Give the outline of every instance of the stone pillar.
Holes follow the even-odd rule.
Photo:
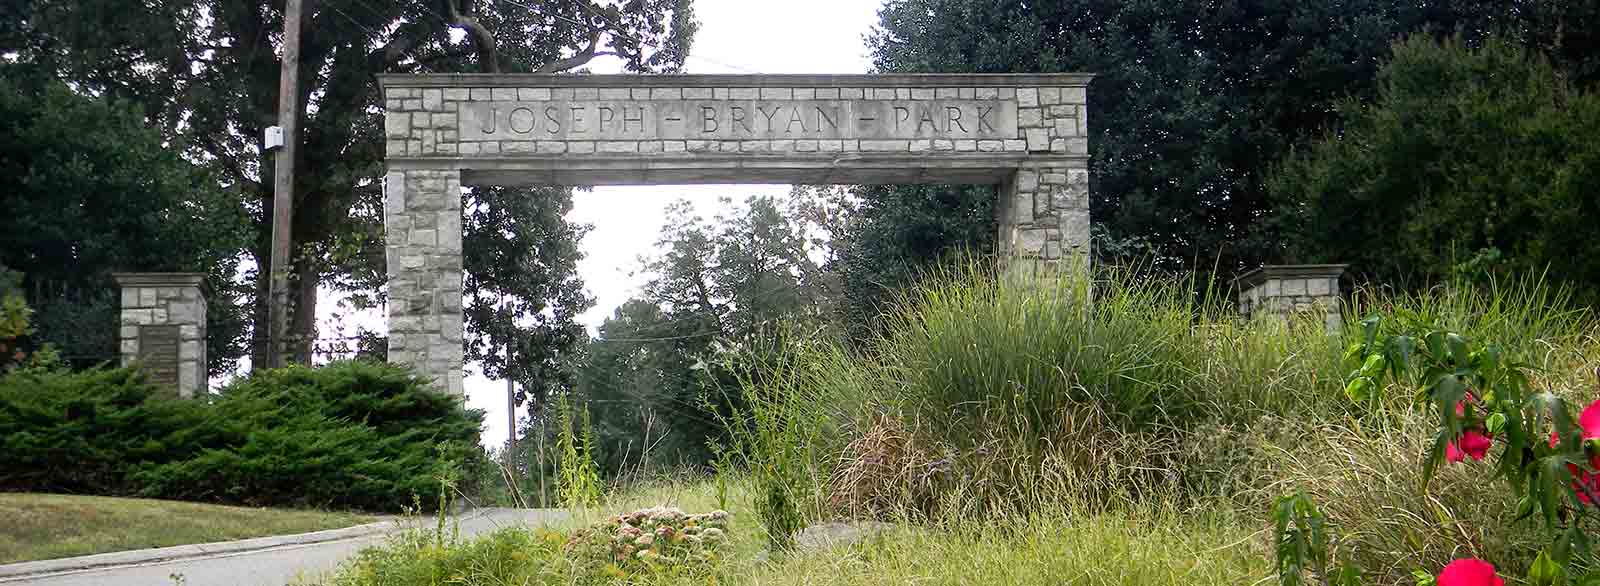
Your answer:
[[[1018,170],[1010,180],[1001,186],[1000,200],[997,208],[999,232],[998,251],[1011,268],[1034,272],[1049,271],[1061,265],[1087,267],[1090,238],[1088,172],[1086,168],[1065,166],[1029,166]]]
[[[120,330],[119,334],[121,363],[125,366],[137,363],[153,383],[173,389],[179,397],[190,398],[206,393],[207,387],[206,326],[207,308],[203,290],[206,275],[202,273],[121,273],[112,275],[121,290]]]
[[[1267,265],[1236,278],[1235,283],[1240,313],[1249,318],[1269,318],[1287,322],[1303,317],[1321,322],[1329,333],[1339,332],[1343,328],[1339,279],[1348,265],[1338,264],[1319,265]]]
[[[385,178],[385,228],[388,289],[388,361],[411,366],[421,374],[432,378],[440,390],[462,398],[463,348],[462,282],[463,278],[461,186],[459,170],[405,170],[389,172]]]

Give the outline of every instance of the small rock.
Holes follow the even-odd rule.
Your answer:
[[[796,536],[796,548],[802,551],[819,550],[841,545],[853,544],[891,529],[893,526],[887,523],[866,521],[858,522],[832,522],[809,526]]]

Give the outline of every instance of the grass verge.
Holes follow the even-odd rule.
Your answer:
[[[1271,572],[1264,531],[1251,522],[1222,511],[1178,510],[1160,504],[1093,511],[1064,505],[1034,512],[1025,518],[983,519],[935,525],[903,524],[860,542],[773,555],[766,550],[767,540],[753,514],[756,493],[748,482],[735,484],[727,504],[733,512],[729,544],[712,564],[689,571],[598,572],[581,566],[560,548],[566,532],[584,521],[549,529],[507,528],[479,538],[455,542],[422,534],[396,537],[384,546],[368,550],[321,584],[329,586],[424,585],[445,582],[467,586],[514,584],[623,584],[638,585],[701,584],[767,586],[913,584],[1070,584],[1090,586],[1260,583]],[[612,495],[605,508],[578,517],[590,520],[645,507],[663,505],[704,512],[718,507],[715,485],[702,481],[640,487]]]
[[[302,510],[263,509],[143,499],[24,493],[0,493],[0,518],[7,521],[0,525],[0,563],[42,560],[110,552],[300,533],[351,526],[373,521],[370,517],[349,513]]]

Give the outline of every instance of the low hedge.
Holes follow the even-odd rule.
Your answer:
[[[218,394],[199,400],[175,400],[131,368],[77,371],[21,369],[0,376],[0,490],[78,493],[162,498],[260,506],[308,506],[390,511],[412,504],[414,494],[428,504],[439,491],[439,475],[446,466],[466,467],[460,479],[480,478],[474,468],[488,465],[478,444],[482,412],[466,410],[459,400],[439,393],[405,369],[380,363],[347,360],[318,368],[293,367],[260,372],[229,384]]]

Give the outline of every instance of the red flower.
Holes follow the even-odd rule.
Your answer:
[[[1482,461],[1492,445],[1492,436],[1477,430],[1466,430],[1457,441],[1448,442],[1446,448],[1447,461],[1454,463],[1462,462],[1469,456],[1475,461]]]
[[[1600,400],[1596,400],[1586,407],[1579,416],[1579,425],[1582,430],[1582,439],[1586,441],[1593,439],[1600,438]]]
[[[1475,558],[1467,558],[1454,560],[1443,568],[1437,578],[1437,586],[1504,586],[1504,581],[1497,576],[1493,565]]]
[[[1574,474],[1573,486],[1581,503],[1585,505],[1592,504],[1589,492],[1600,496],[1600,475],[1592,474],[1572,464],[1568,464],[1568,469]],[[1583,490],[1586,486],[1587,491]]]
[[[1574,464],[1570,463],[1566,465],[1573,478],[1572,485],[1581,503],[1586,505],[1591,504],[1590,491],[1600,496],[1600,475],[1590,473]],[[1600,409],[1596,409],[1598,401],[1585,410],[1583,417],[1589,417],[1592,410],[1596,414],[1594,418],[1600,424]],[[1550,447],[1555,448],[1559,443],[1559,436],[1553,430],[1548,441]],[[1596,454],[1590,457],[1590,466],[1600,470],[1600,454]],[[1587,440],[1589,432],[1585,429],[1584,435]],[[1582,487],[1587,487],[1589,491],[1584,491]]]

